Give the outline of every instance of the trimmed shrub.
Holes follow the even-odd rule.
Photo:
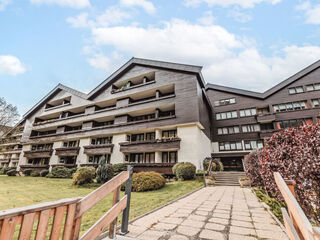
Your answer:
[[[31,169],[25,169],[24,171],[23,169],[23,174],[26,176],[30,176],[33,170]]]
[[[95,168],[93,167],[80,167],[80,169],[79,167],[74,175],[73,174],[72,183],[74,185],[82,185],[84,184],[93,182],[93,181],[95,174]]]
[[[96,175],[97,183],[104,183],[111,179],[114,175],[114,173],[113,166],[109,164],[107,166],[105,157],[102,157],[99,162],[99,166],[96,172]]]
[[[77,170],[76,166],[75,168],[72,168],[68,169],[71,177],[73,176],[73,175]]]
[[[9,176],[16,176],[18,172],[14,169],[12,169],[8,171],[5,173]]]
[[[57,167],[53,167],[50,174],[49,174],[45,177],[52,178],[70,178],[72,177],[70,172],[69,169],[63,166],[55,166]]]
[[[176,177],[181,180],[189,180],[194,179],[196,171],[196,167],[191,163],[187,162],[180,162],[182,163],[178,163],[173,166],[172,170]]]
[[[120,164],[115,164],[113,165],[114,175],[115,176],[122,172],[123,171],[127,171],[127,169],[128,163],[118,163]]]
[[[30,175],[32,177],[39,177],[40,175],[41,174],[37,171],[32,171]]]
[[[135,173],[133,174],[132,187],[132,191],[137,192],[141,192],[145,191],[156,190],[161,188],[165,186],[166,181],[164,177],[160,174],[155,172],[141,172],[139,173]]]
[[[42,170],[40,173],[41,178],[42,177],[45,177],[49,174],[49,170]]]

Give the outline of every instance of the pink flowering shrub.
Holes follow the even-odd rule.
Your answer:
[[[306,125],[299,127],[286,129],[276,133],[266,141],[265,147],[259,152],[255,153],[250,157],[250,154],[246,159],[246,172],[252,183],[263,188],[271,195],[280,200],[282,199],[281,194],[278,189],[274,179],[273,172],[279,172],[283,178],[296,181],[295,192],[299,203],[306,214],[316,222],[320,224],[320,124],[316,125]]]

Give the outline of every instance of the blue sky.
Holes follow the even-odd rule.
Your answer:
[[[140,0],[0,0],[0,96],[18,107],[20,114],[23,114],[60,82],[61,83],[87,93],[133,56],[138,57],[200,65],[204,67],[203,74],[207,82],[252,90],[263,91],[307,66],[320,58],[320,1],[276,0],[165,0],[160,1]]]

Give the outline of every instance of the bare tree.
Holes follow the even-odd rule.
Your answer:
[[[0,132],[5,132],[8,130],[8,126],[13,126],[17,121],[19,117],[19,114],[16,106],[13,106],[13,105],[6,102],[4,98],[0,98]]]

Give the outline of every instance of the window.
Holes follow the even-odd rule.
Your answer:
[[[49,158],[31,158],[33,159],[28,159],[28,164],[37,165],[48,165],[49,163]]]
[[[248,109],[240,110],[240,117],[247,117],[256,115],[257,111],[256,113],[256,108],[250,108],[252,109]]]
[[[307,91],[313,91],[320,90],[320,83],[315,83],[313,84],[307,85],[306,88]]]
[[[63,156],[65,157],[61,157],[59,160],[59,163],[62,164],[75,164],[76,162],[76,156]]]
[[[303,93],[304,91],[303,87],[301,86],[297,86],[299,87],[295,87],[289,88],[289,94],[294,94]]]
[[[153,152],[149,152],[151,153],[145,153],[145,161],[143,162],[148,163],[154,163],[155,161],[155,153]]]
[[[260,130],[260,125],[258,124],[252,124],[248,125],[243,125],[242,128],[242,132],[246,133],[249,132],[259,132]]]
[[[248,141],[244,141],[245,149],[248,150],[259,149],[263,148],[263,140],[246,140]]]
[[[234,142],[223,142],[219,143],[219,150],[222,151],[228,151],[241,150],[243,149],[242,144],[242,142],[240,141],[236,141]]]
[[[93,123],[93,127],[96,127],[109,126],[114,124],[114,120],[110,120],[110,121],[99,122],[95,121]]]
[[[225,99],[216,101],[214,102],[214,106],[220,106],[225,105],[234,104],[236,103],[236,99],[234,98],[228,98],[230,99]]]
[[[151,133],[146,133],[146,140],[155,140],[155,132],[149,132]]]
[[[144,133],[140,133],[142,134],[132,134],[131,136],[131,140],[132,142],[139,141],[144,141]]]
[[[177,153],[176,151],[173,151],[169,152],[162,152],[162,163],[176,163],[178,161],[177,157]]]
[[[109,154],[106,154],[102,155],[93,155],[89,156],[89,157],[88,161],[89,163],[98,164],[100,160],[103,156],[106,158],[107,163],[110,163],[111,155]]]
[[[130,122],[140,121],[144,120],[153,119],[155,118],[155,114],[146,114],[148,115],[134,116],[135,117],[130,116],[128,120]]]
[[[218,128],[218,135],[229,134],[234,134],[239,133],[239,126],[231,126],[233,127],[228,127]]]
[[[70,147],[77,147],[78,145],[78,141],[68,141],[70,142],[65,142],[63,143],[63,147],[67,148]]]
[[[48,143],[50,144],[44,144],[32,145],[31,149],[32,151],[36,151],[39,150],[37,151],[46,150],[51,150],[53,146],[53,143]]]
[[[319,101],[319,99],[313,99],[312,101],[313,107],[319,107],[320,106]]]
[[[308,119],[300,119],[286,120],[279,122],[276,123],[277,129],[282,129],[287,128],[300,126],[306,124],[313,123],[312,118]]]
[[[112,136],[107,136],[109,137],[96,138],[91,140],[91,144],[94,145],[110,144],[112,143]]]
[[[162,131],[162,137],[168,137],[166,138],[171,137],[177,137],[177,130],[165,130],[167,131]]]
[[[302,110],[307,108],[307,106],[306,101],[301,101],[297,102],[283,104],[273,105],[273,107],[275,112],[283,112],[297,110]]]
[[[236,118],[238,117],[237,112],[238,111],[230,111],[232,112],[227,112],[217,113],[216,116],[216,120],[220,120],[227,119]]]
[[[143,161],[143,155],[145,154],[141,153],[130,153],[129,158],[129,162],[142,163]]]
[[[82,129],[82,125],[78,125],[80,126],[65,126],[65,132],[74,131],[81,130]]]

